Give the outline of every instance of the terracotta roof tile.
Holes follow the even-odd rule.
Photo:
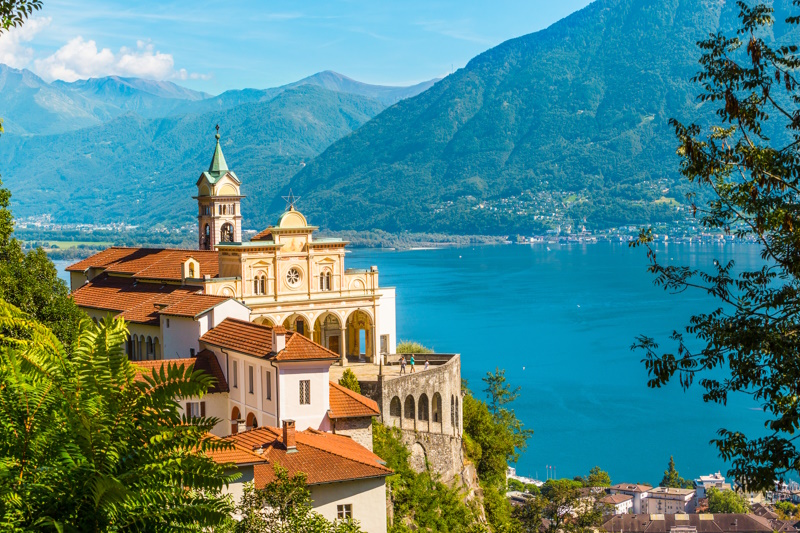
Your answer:
[[[198,294],[192,294],[160,310],[160,314],[175,316],[196,317],[224,302],[230,298],[221,296]]]
[[[251,238],[251,241],[273,241],[272,228],[266,228]]]
[[[90,268],[105,268],[109,265],[135,252],[139,248],[111,247],[67,267],[65,271],[84,271]]]
[[[393,474],[392,470],[386,467],[379,457],[348,437],[311,430],[296,433],[296,453],[288,453],[282,442],[282,433],[280,429],[271,427],[263,427],[229,436],[225,438],[249,449],[263,448],[263,457],[273,464],[257,465],[255,469],[256,486],[260,488],[274,479],[273,463],[287,469],[290,476],[303,471],[307,477],[307,483],[311,485],[377,477],[383,477]]]
[[[140,381],[144,381],[144,374],[151,375],[153,370],[159,373],[165,364],[169,365],[173,364],[179,366],[184,365],[188,367],[193,367],[193,371],[200,370],[210,375],[215,379],[215,383],[208,391],[208,393],[214,393],[229,392],[229,387],[225,378],[224,374],[214,353],[208,350],[202,350],[193,358],[183,358],[143,361],[133,361],[132,363],[136,371],[136,379]]]
[[[380,416],[378,404],[373,400],[352,391],[334,382],[330,382],[329,393],[329,398],[330,408],[329,417],[333,419]]]
[[[207,455],[215,462],[219,464],[234,464],[238,466],[253,464],[266,463],[266,459],[259,455],[231,441],[225,441],[232,445],[232,448],[221,450],[208,451]],[[209,433],[208,438],[215,440],[224,440]]]
[[[200,288],[191,288],[174,285],[154,283],[142,283],[130,278],[110,276],[106,274],[102,274],[73,292],[72,296],[77,305],[112,312],[128,321],[145,324],[158,324],[158,311],[163,307],[177,302],[184,298],[197,292]]]
[[[199,340],[208,344],[232,350],[257,357],[271,357],[278,361],[317,360],[338,360],[340,356],[305,337],[294,332],[285,332],[286,338],[285,349],[275,354],[272,339],[273,328],[246,321],[226,317],[224,321],[204,334]]]
[[[181,279],[181,265],[187,258],[191,257],[198,261],[200,268],[199,276],[209,275],[213,278],[218,276],[218,253],[214,251],[204,251],[157,248],[118,248],[112,247],[68,267],[67,271],[83,271],[92,267],[105,269],[106,272],[133,276],[138,278],[176,281]]]

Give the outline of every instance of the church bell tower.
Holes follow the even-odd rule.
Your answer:
[[[219,125],[216,125],[216,146],[208,171],[203,172],[197,182],[198,195],[194,198],[198,201],[199,250],[214,250],[217,243],[232,242],[242,242],[242,220],[240,206],[241,200],[240,187],[241,183],[234,173],[228,169],[220,144]]]

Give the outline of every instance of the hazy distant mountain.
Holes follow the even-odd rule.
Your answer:
[[[158,81],[135,78],[124,78],[116,76],[111,76],[100,78],[93,78],[69,83],[58,80],[53,82],[51,86],[61,88],[73,93],[79,94],[90,100],[99,101],[115,110],[114,117],[127,112],[133,112],[143,117],[150,118],[164,117],[174,113],[187,103],[211,98],[209,94],[188,89],[167,81]]]
[[[25,136],[8,133],[0,137],[0,158],[3,183],[12,191],[13,210],[16,217],[49,213],[57,220],[67,222],[125,221],[141,224],[192,222],[196,209],[194,201],[196,178],[208,167],[214,147],[214,124],[221,124],[222,144],[228,164],[243,181],[244,207],[249,228],[264,226],[273,221],[265,209],[276,193],[295,172],[334,141],[349,134],[385,108],[380,102],[361,96],[332,91],[310,84],[282,91],[270,101],[246,103],[226,110],[156,119],[146,119],[134,114],[124,114],[102,125],[56,135]]]
[[[330,71],[324,71],[280,87],[260,90],[256,89],[232,90],[226,91],[217,96],[198,102],[194,102],[184,105],[180,110],[185,113],[227,109],[244,103],[269,101],[282,91],[304,85],[313,85],[334,91],[363,96],[376,100],[387,106],[392,105],[403,99],[415,96],[433,86],[439,79],[434,79],[411,86],[403,87],[372,85],[360,82],[338,73]]]
[[[18,70],[0,64],[0,114],[6,131],[19,134],[54,133],[95,125],[102,122],[98,115],[105,116],[109,114],[105,106],[76,93],[74,94],[49,84],[28,70]]]
[[[333,144],[290,182],[295,193],[303,195],[303,210],[319,225],[336,228],[400,230],[429,230],[472,233],[523,233],[541,225],[541,217],[560,216],[595,227],[670,218],[676,214],[668,198],[682,199],[674,134],[667,121],[672,117],[690,120],[711,109],[695,100],[700,88],[689,80],[699,70],[697,41],[720,29],[727,32],[737,24],[738,8],[732,0],[600,0],[542,31],[508,41],[474,58],[469,64],[416,97],[399,102],[352,134]],[[773,0],[779,22],[786,18],[791,0]],[[786,39],[787,24],[779,23],[773,29],[775,39]],[[798,43],[796,29],[790,41]]]
[[[206,93],[191,90],[171,82],[113,76],[68,82],[57,80],[49,84],[26,69],[19,70],[0,64],[0,113],[7,131],[19,134],[55,134],[105,123],[125,114],[132,113],[144,118],[158,118],[226,110],[246,103],[267,102],[286,90],[304,85],[313,85],[340,92],[368,97],[388,105],[421,92],[433,84],[436,79],[409,87],[392,87],[365,84],[333,72],[326,71],[278,88],[232,90],[213,97]]]

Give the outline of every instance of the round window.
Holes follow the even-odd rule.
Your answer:
[[[286,275],[286,281],[289,286],[294,287],[300,284],[301,276],[300,272],[297,268],[293,267],[289,269]]]

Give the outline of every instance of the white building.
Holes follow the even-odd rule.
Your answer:
[[[609,509],[611,513],[616,515],[632,513],[633,511],[633,496],[624,494],[611,494],[601,499],[600,503],[604,505]]]
[[[649,485],[637,484],[627,484],[626,483],[614,485],[607,491],[612,495],[619,495],[617,494],[631,496],[633,513],[638,514],[645,513],[644,508],[645,508],[644,501],[648,498],[649,491],[653,488]]]
[[[731,490],[731,484],[725,482],[725,477],[719,472],[705,476],[701,476],[694,480],[694,482],[697,498],[703,498],[707,497],[707,492],[709,488],[715,488],[721,491],[727,490]]]
[[[682,513],[686,514],[693,513],[696,508],[696,493],[694,489],[689,489],[662,487],[657,487],[650,490],[647,498],[643,500],[644,506],[643,513],[648,514],[675,514]]]

